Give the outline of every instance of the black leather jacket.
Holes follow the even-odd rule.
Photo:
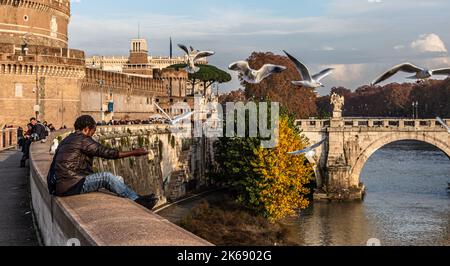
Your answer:
[[[93,163],[94,157],[98,157],[106,159],[119,159],[119,151],[115,149],[111,149],[104,146],[97,142],[92,138],[85,135],[80,132],[75,132],[66,137],[60,144],[55,158],[56,188],[56,196],[68,196],[78,194],[81,192],[86,176],[93,174]]]

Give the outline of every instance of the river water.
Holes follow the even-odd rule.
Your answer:
[[[450,181],[450,160],[444,153],[429,145],[418,142],[403,141],[391,144],[377,151],[367,162],[361,176],[361,180],[366,185],[367,195],[363,203],[316,203],[302,214],[299,219],[291,220],[290,224],[296,233],[295,237],[300,245],[365,245],[369,239],[375,238],[380,240],[382,245],[409,246],[450,245],[450,195],[447,191],[447,181]]]
[[[291,242],[301,245],[316,246],[355,246],[366,245],[369,239],[378,239],[382,245],[391,246],[418,246],[443,245],[450,246],[450,195],[447,191],[447,183],[450,179],[450,160],[444,153],[430,145],[420,142],[405,141],[394,143],[384,147],[375,153],[367,162],[361,176],[361,180],[366,186],[367,194],[364,202],[352,203],[315,203],[298,217],[286,220],[286,224],[292,231],[290,238]],[[199,202],[193,201],[174,207],[161,213],[165,217],[174,222],[187,214]]]

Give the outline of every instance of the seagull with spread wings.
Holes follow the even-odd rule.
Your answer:
[[[402,63],[390,69],[383,74],[371,83],[371,86],[374,86],[390,78],[399,72],[411,73],[415,75],[408,77],[408,79],[423,80],[429,79],[434,75],[445,75],[450,76],[450,68],[444,68],[431,70],[424,68],[419,67],[410,63]]]
[[[448,125],[447,124],[442,118],[438,117],[436,119],[448,132],[450,135],[450,126]]]
[[[290,152],[287,154],[294,155],[298,155],[307,154],[312,157],[313,153],[314,153],[315,155],[314,150],[321,146],[327,141],[328,137],[325,138],[319,142],[313,145],[302,150],[294,151],[295,152]]]
[[[242,74],[243,80],[251,84],[258,84],[268,77],[274,74],[280,73],[287,69],[286,67],[278,65],[266,64],[258,70],[252,69],[247,61],[240,61],[232,63],[229,67],[229,70],[236,71]]]
[[[285,51],[283,51],[288,57],[295,65],[297,69],[300,74],[302,80],[300,81],[292,81],[293,84],[298,86],[302,86],[302,87],[315,89],[320,87],[324,87],[324,86],[320,81],[332,73],[334,69],[332,68],[328,68],[315,75],[311,75],[309,70],[306,65],[302,63],[297,59]]]
[[[181,44],[178,44],[179,48],[181,49],[186,53],[187,57],[187,66],[185,69],[188,73],[193,74],[199,71],[201,69],[194,64],[200,59],[205,58],[211,56],[215,54],[215,52],[211,51],[203,51],[195,50],[191,45],[189,50],[185,45]]]
[[[171,125],[175,125],[194,115],[196,113],[195,111],[187,112],[178,116],[174,117],[173,118],[166,113],[158,104],[154,103],[154,104],[164,115],[165,116],[169,119]]]

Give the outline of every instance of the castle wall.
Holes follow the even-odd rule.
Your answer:
[[[75,118],[80,114],[80,81],[84,76],[84,53],[80,51],[67,49],[41,46],[31,46],[28,54],[24,55],[11,44],[0,44],[0,119],[1,123],[24,127],[29,122],[29,118],[37,116],[35,106],[39,106],[39,112],[38,119],[51,123],[58,128],[64,125],[71,127]]]
[[[101,109],[101,104],[106,105],[111,101],[114,102],[114,112],[111,113],[105,112],[105,121],[125,119],[139,119],[141,120],[148,119],[150,115],[156,112],[153,102],[155,98],[167,96],[163,81],[158,79],[134,76],[121,73],[110,72],[94,69],[86,69],[86,78],[82,81],[81,102],[81,113],[91,115],[98,121],[102,120]],[[103,86],[98,82],[103,80]],[[102,109],[107,110],[107,108]]]

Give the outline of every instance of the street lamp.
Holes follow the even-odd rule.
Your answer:
[[[103,90],[104,80],[98,80],[98,83],[100,87],[100,105],[101,119],[102,123],[104,122],[105,118],[103,106]]]
[[[418,110],[419,112],[419,103],[418,101],[414,102],[414,100],[412,104],[413,110],[413,119],[418,119],[419,117]]]
[[[417,100],[416,105],[416,119],[419,119],[419,103]]]

